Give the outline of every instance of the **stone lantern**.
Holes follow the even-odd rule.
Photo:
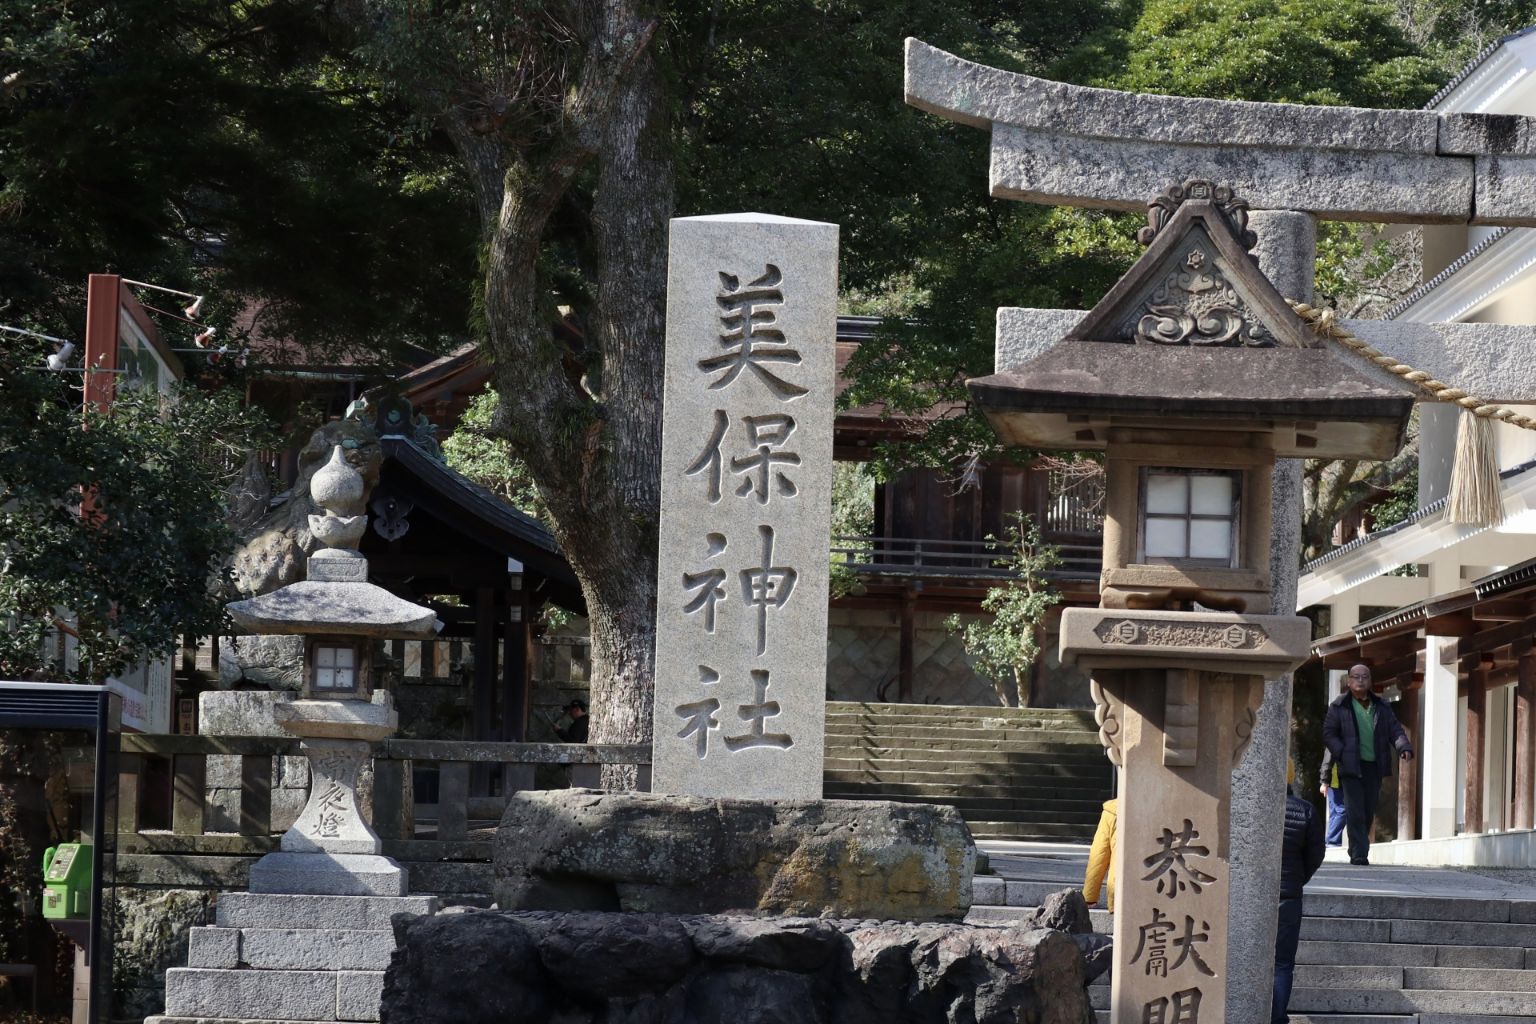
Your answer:
[[[262,596],[228,605],[231,618],[249,633],[299,635],[306,637],[302,697],[276,704],[273,712],[282,728],[302,738],[301,748],[311,767],[309,802],[281,840],[279,852],[268,854],[250,868],[250,889],[254,892],[395,896],[407,894],[405,869],[381,854],[382,844],[359,809],[356,790],[359,772],[370,755],[370,744],[394,733],[399,722],[388,692],[375,690],[371,647],[376,639],[427,639],[435,635],[436,617],[432,609],[409,603],[368,582],[368,564],[357,548],[367,524],[364,508],[365,482],[336,445],[327,464],[311,479],[311,496],[324,514],[309,516],[309,530],[320,546],[308,559],[306,579]]]
[[[1075,328],[1003,372],[968,382],[971,395],[1007,444],[1039,449],[1084,449],[1104,452],[1107,491],[1100,607],[1063,612],[1060,658],[1090,671],[1101,742],[1120,771],[1112,1019],[1117,1022],[1224,1020],[1232,776],[1254,727],[1265,679],[1286,673],[1308,655],[1310,623],[1271,605],[1271,474],[1276,458],[1389,458],[1401,444],[1413,399],[1374,382],[1329,352],[1258,269],[1244,202],[1210,181],[1189,181],[1153,199],[1140,237],[1145,254]]]

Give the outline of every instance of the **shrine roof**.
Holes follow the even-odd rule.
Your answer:
[[[525,570],[546,578],[549,598],[565,609],[585,615],[585,606],[578,581],[552,533],[542,523],[516,509],[495,494],[464,477],[402,435],[385,435],[379,440],[385,457],[380,486],[384,493],[406,485],[415,504],[481,545],[523,563]],[[408,484],[395,474],[399,471],[409,478]]]

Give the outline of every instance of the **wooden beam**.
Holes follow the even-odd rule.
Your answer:
[[[1457,655],[1461,657],[1486,651],[1495,650],[1536,633],[1536,618],[1529,618],[1516,622],[1509,622],[1483,629],[1472,635],[1460,639],[1457,648]]]
[[[1530,597],[1491,598],[1480,602],[1471,609],[1473,617],[1478,621],[1507,622],[1523,621],[1533,616],[1533,606]]]
[[[1423,628],[1425,634],[1440,637],[1466,637],[1477,633],[1481,627],[1470,611],[1458,611],[1428,618]]]
[[[1483,801],[1484,779],[1484,738],[1488,673],[1487,668],[1479,667],[1472,671],[1467,693],[1466,764],[1464,798],[1464,821],[1463,828],[1466,833],[1481,833],[1484,827]]]

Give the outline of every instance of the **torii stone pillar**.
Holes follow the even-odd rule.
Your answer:
[[[990,193],[997,197],[1084,207],[1132,210],[1171,182],[1195,177],[1221,180],[1248,200],[1260,239],[1256,254],[1267,276],[1288,299],[1310,299],[1316,218],[1397,223],[1468,223],[1536,226],[1536,119],[1493,115],[1290,105],[1133,94],[1051,81],[974,64],[914,39],[907,39],[905,91],[909,105],[991,133]],[[1229,967],[1234,995],[1227,1020],[1241,1024],[1264,1024],[1269,1007],[1251,994],[1269,991],[1278,887],[1275,861],[1289,715],[1289,684],[1268,684],[1255,737],[1237,775],[1231,899],[1252,926],[1233,936]],[[1350,320],[1341,326],[1387,354],[1491,402],[1536,402],[1536,327],[1497,324],[1425,324]],[[1271,576],[1276,610],[1294,608],[1301,506],[1299,465],[1282,459],[1274,472],[1274,538]],[[1082,311],[999,309],[996,368],[1014,367],[1056,341],[1084,317]],[[1343,372],[1359,372],[1419,399],[1411,387],[1361,360],[1337,353]]]

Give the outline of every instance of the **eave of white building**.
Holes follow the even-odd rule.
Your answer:
[[[1494,528],[1448,522],[1443,501],[1419,513],[1417,518],[1358,541],[1310,563],[1298,584],[1297,610],[1332,602],[1342,594],[1350,594],[1353,604],[1396,607],[1432,596],[1430,577],[1387,577],[1402,566],[1428,562],[1453,548],[1458,565],[1473,567],[1475,576],[1522,561],[1536,552],[1536,465],[1528,464],[1509,473],[1502,481],[1505,522]],[[1335,623],[1335,629],[1353,627],[1352,623]]]

